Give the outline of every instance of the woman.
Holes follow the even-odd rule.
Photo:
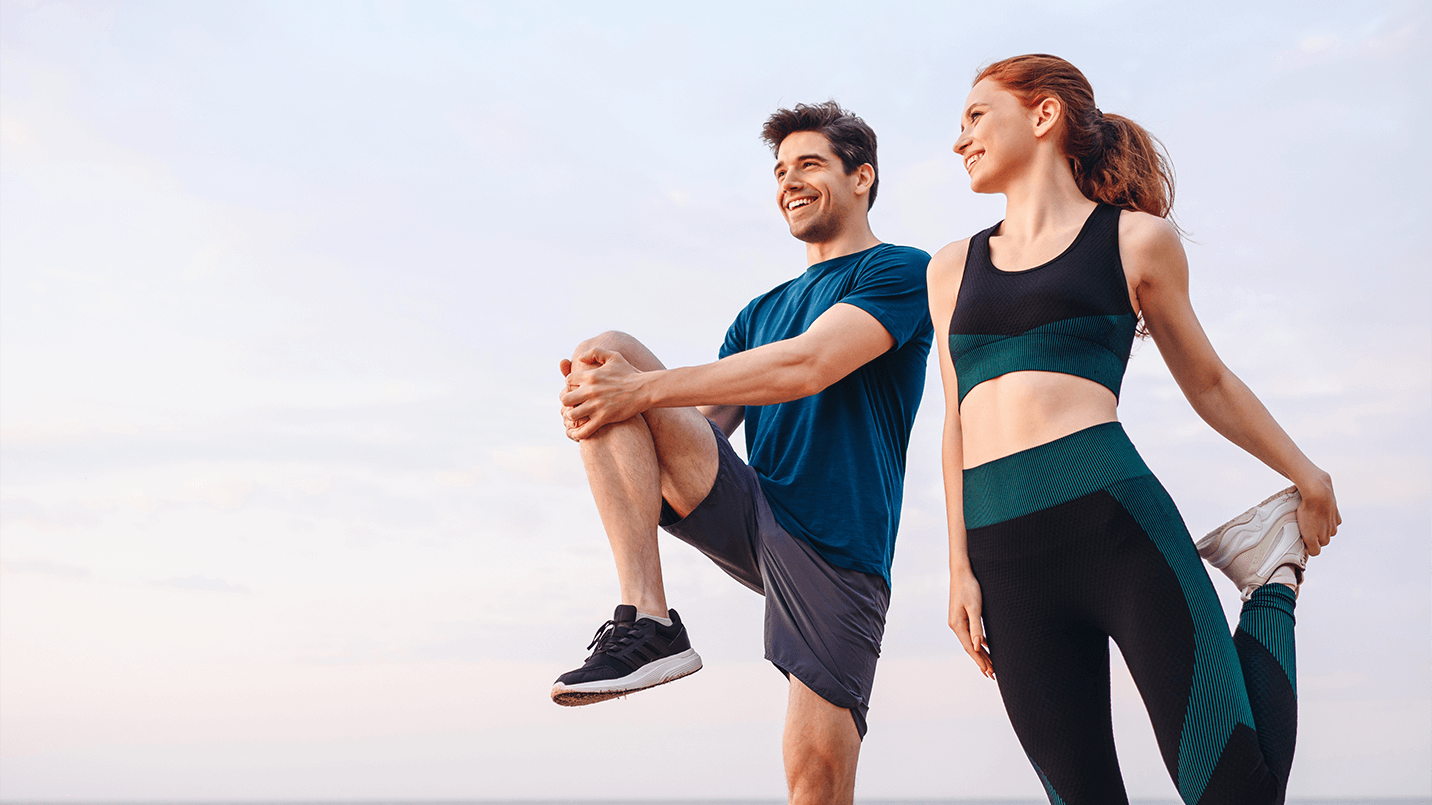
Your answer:
[[[1306,458],[1247,387],[1221,363],[1190,307],[1187,263],[1177,228],[1168,220],[1173,193],[1172,170],[1149,134],[1126,118],[1099,113],[1086,77],[1064,59],[1030,54],[998,62],[981,71],[968,98],[957,143],[974,191],[1007,196],[1005,221],[939,252],[928,268],[931,316],[950,336],[937,339],[946,401],[943,458],[951,554],[950,625],[983,673],[997,679],[1011,722],[1053,803],[1127,803],[1115,755],[1109,703],[1109,637],[1118,643],[1150,714],[1166,765],[1185,803],[1281,803],[1292,758],[1296,719],[1293,658],[1293,606],[1307,554],[1317,555],[1340,523],[1330,477]],[[1213,428],[1295,484],[1199,545],[1244,591],[1246,604],[1232,637],[1202,561],[1172,501],[1140,459],[1116,419],[1118,389],[1140,319],[1193,407]],[[1280,515],[1291,522],[1296,506],[1296,530],[1281,528]]]

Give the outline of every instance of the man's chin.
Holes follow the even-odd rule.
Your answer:
[[[807,243],[822,243],[830,240],[835,236],[836,227],[828,225],[826,221],[815,221],[802,226],[790,225],[790,234],[797,239]]]

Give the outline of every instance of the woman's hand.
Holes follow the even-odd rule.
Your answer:
[[[1297,513],[1298,528],[1310,555],[1319,555],[1323,547],[1327,546],[1342,521],[1334,494],[1330,476],[1319,469],[1313,478],[1296,484],[1301,500]]]
[[[984,637],[981,620],[982,610],[982,596],[979,584],[971,572],[952,574],[950,588],[949,625],[956,634],[965,650],[975,662],[983,675],[991,679],[995,678],[993,666]]]

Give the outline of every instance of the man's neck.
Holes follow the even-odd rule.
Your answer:
[[[866,219],[862,219],[859,224],[850,226],[831,239],[819,242],[806,242],[808,266],[869,249],[882,243],[873,233]]]

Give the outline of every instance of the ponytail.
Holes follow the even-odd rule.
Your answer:
[[[1062,58],[1044,54],[1032,54],[1000,60],[982,69],[973,83],[989,78],[1004,86],[1030,108],[1049,96],[1059,100],[1063,108],[1063,152],[1067,157],[1079,188],[1091,200],[1171,220],[1174,191],[1174,169],[1162,144],[1141,126],[1124,116],[1101,113],[1095,105],[1092,87],[1081,71]]]

